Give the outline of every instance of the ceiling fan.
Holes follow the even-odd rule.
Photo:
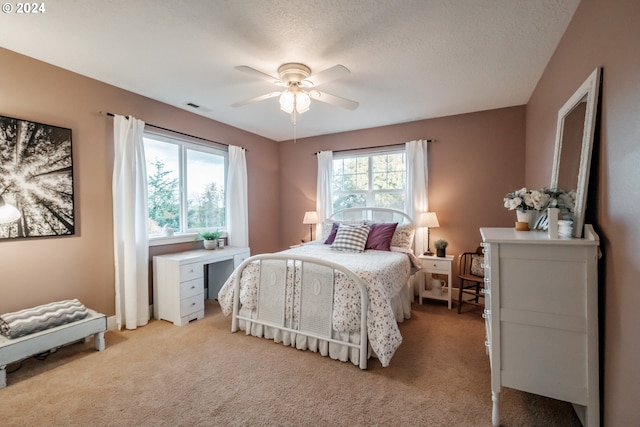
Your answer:
[[[278,78],[248,66],[236,66],[237,70],[256,76],[278,86],[285,87],[280,91],[274,91],[232,104],[233,107],[238,107],[279,96],[280,108],[291,115],[291,120],[295,125],[297,116],[309,110],[311,99],[317,100],[329,104],[352,110],[358,107],[359,103],[348,99],[317,90],[315,87],[333,80],[347,76],[351,73],[347,68],[339,64],[312,75],[310,67],[300,63],[284,63],[278,69]]]

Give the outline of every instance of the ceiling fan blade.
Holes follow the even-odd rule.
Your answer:
[[[248,66],[236,66],[235,69],[243,72],[260,78],[269,82],[273,84],[277,84],[282,85],[283,82],[277,77],[268,74]]]
[[[354,101],[334,95],[316,90],[309,91],[309,96],[313,99],[333,105],[334,105],[351,110],[354,110],[358,108],[359,104],[358,102]]]
[[[231,104],[232,107],[238,107],[262,101],[271,98],[281,95],[281,92],[277,91],[276,92],[272,92],[255,97],[240,101]]]
[[[341,78],[348,76],[351,72],[344,66],[339,64],[334,66],[315,74],[313,74],[303,81],[310,81],[314,86],[318,86],[325,83]]]

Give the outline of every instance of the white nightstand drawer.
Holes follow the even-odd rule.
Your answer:
[[[204,290],[204,286],[203,281],[200,277],[196,279],[180,283],[180,299],[188,298],[199,294],[203,294]]]
[[[181,282],[203,277],[204,275],[204,269],[202,263],[189,263],[191,264],[180,265],[180,280]]]
[[[180,315],[183,316],[202,310],[204,310],[204,294],[199,294],[192,297],[187,298],[180,301]]]
[[[440,270],[446,273],[449,271],[450,261],[442,260],[423,259],[422,261],[423,267],[428,269],[432,271],[435,270]]]

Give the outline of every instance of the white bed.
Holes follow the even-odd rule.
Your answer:
[[[392,242],[403,242],[403,247],[392,246],[387,250],[367,249],[362,252],[339,251],[324,243],[329,230],[325,230],[320,240],[275,254],[265,254],[251,257],[238,267],[220,291],[218,298],[224,314],[232,316],[232,333],[243,329],[248,334],[266,338],[304,350],[311,350],[342,361],[350,361],[365,370],[368,357],[375,356],[386,367],[403,340],[396,323],[410,317],[410,308],[413,295],[410,279],[417,266],[411,248],[415,228],[410,218],[404,213],[388,209],[356,208],[337,212],[330,221],[353,225],[363,223],[389,229],[390,224],[398,223]]]

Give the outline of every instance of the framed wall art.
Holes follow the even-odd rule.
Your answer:
[[[0,115],[0,240],[8,239],[71,235],[75,234],[74,215],[74,196],[71,129],[54,126]]]

